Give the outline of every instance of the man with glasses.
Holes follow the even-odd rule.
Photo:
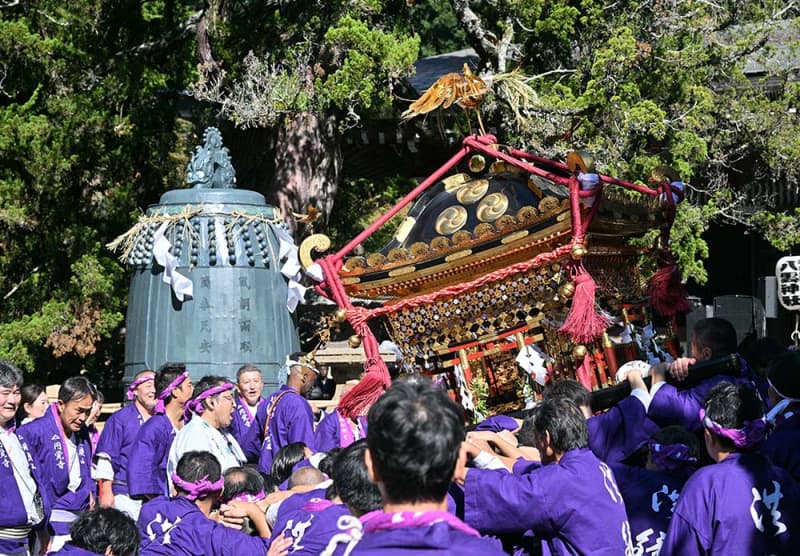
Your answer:
[[[317,371],[303,353],[295,353],[287,358],[286,367],[288,376],[287,383],[274,392],[259,408],[256,418],[256,424],[263,433],[263,440],[258,466],[259,471],[269,473],[275,455],[282,447],[295,442],[303,442],[310,450],[315,451],[313,413],[310,405],[305,398],[314,386]]]
[[[167,479],[171,477],[183,455],[190,451],[207,451],[214,455],[219,462],[223,473],[229,468],[242,466],[247,460],[238,442],[227,430],[233,418],[234,406],[233,393],[234,385],[224,377],[208,375],[201,378],[194,388],[194,398],[185,406],[191,413],[191,419],[176,435],[170,449],[167,467]]]

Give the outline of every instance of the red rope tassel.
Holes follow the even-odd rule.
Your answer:
[[[573,278],[575,285],[575,290],[569,314],[559,331],[570,336],[573,341],[583,344],[593,341],[603,333],[609,324],[606,318],[597,313],[595,309],[595,302],[596,282],[580,263]]]
[[[688,301],[687,293],[681,281],[681,274],[674,257],[670,252],[660,256],[660,268],[651,278],[648,285],[648,291],[653,309],[663,316],[672,317],[678,314],[688,313],[691,308]]]
[[[387,373],[383,370],[372,364],[376,361],[369,361],[367,372],[355,386],[342,396],[337,407],[341,415],[347,418],[354,418],[366,414],[371,406],[376,402],[390,385],[390,380]]]
[[[576,368],[576,377],[579,382],[591,392],[593,389],[592,375],[593,371],[591,364],[591,356],[588,352],[585,354],[581,365]]]

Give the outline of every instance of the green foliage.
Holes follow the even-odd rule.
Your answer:
[[[324,39],[333,48],[346,52],[345,58],[339,67],[324,77],[317,79],[316,84],[321,93],[332,105],[341,110],[358,108],[384,110],[390,106],[392,100],[388,88],[380,86],[380,82],[375,83],[375,77],[387,76],[385,78],[396,80],[404,74],[416,59],[420,40],[416,37],[401,38],[390,32],[385,32],[370,26],[366,21],[357,20],[347,14],[326,33]]]
[[[795,208],[794,212],[787,211],[781,212],[759,211],[753,217],[756,226],[764,235],[767,240],[776,248],[782,251],[788,251],[794,246],[800,245],[800,208]]]
[[[54,1],[25,2],[0,9],[0,56],[4,73],[0,94],[0,356],[10,358],[29,371],[39,371],[41,380],[56,380],[84,365],[119,368],[121,355],[119,336],[126,296],[126,272],[101,248],[104,243],[128,228],[139,209],[156,200],[167,184],[175,185],[186,162],[170,155],[193,132],[175,118],[175,91],[184,89],[192,73],[191,44],[174,38],[173,31],[192,11],[165,1],[126,6],[88,0],[67,3]]]
[[[416,184],[410,179],[400,176],[393,176],[378,182],[364,179],[358,179],[345,183],[337,196],[333,211],[337,216],[336,224],[328,230],[334,245],[344,245],[387,211],[401,198],[411,191]],[[408,206],[371,235],[362,245],[365,252],[369,253],[380,251],[382,247],[388,243],[408,211]],[[356,206],[358,210],[347,210]]]

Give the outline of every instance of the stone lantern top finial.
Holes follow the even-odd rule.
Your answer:
[[[228,149],[223,146],[221,133],[216,127],[208,127],[204,133],[204,146],[197,146],[187,169],[187,183],[194,188],[236,188],[236,179]]]

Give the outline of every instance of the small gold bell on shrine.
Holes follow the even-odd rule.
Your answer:
[[[570,254],[573,260],[580,260],[584,258],[588,253],[588,251],[584,245],[579,243],[577,243],[572,246]]]
[[[361,338],[357,335],[351,335],[348,340],[348,344],[351,348],[355,349],[361,346],[361,342],[362,344]]]
[[[486,167],[486,160],[481,154],[476,154],[469,159],[468,163],[468,167],[471,172],[475,173],[479,173],[483,171]]]
[[[559,294],[562,298],[569,299],[574,295],[575,291],[575,286],[573,282],[565,282],[559,289]]]
[[[347,312],[344,308],[340,308],[335,311],[333,316],[334,320],[338,323],[341,323],[345,321],[347,317]]]
[[[579,360],[583,359],[587,353],[587,347],[579,344],[574,347],[572,351],[572,355],[574,359]]]

